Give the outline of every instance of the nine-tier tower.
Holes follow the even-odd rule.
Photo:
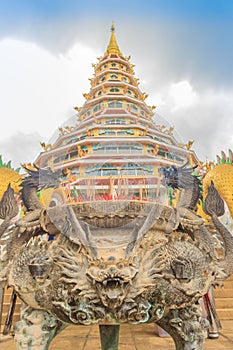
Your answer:
[[[53,145],[43,145],[45,150],[38,157],[35,163],[41,167],[50,166],[53,170],[61,169],[65,170],[64,189],[68,183],[69,188],[68,193],[69,200],[92,200],[132,198],[138,200],[149,200],[164,201],[166,196],[166,189],[161,186],[158,168],[173,165],[180,166],[186,163],[193,165],[199,163],[196,155],[190,148],[190,144],[179,144],[173,135],[173,127],[166,127],[162,125],[156,125],[156,116],[154,112],[155,106],[148,106],[145,101],[148,95],[139,89],[139,79],[135,77],[134,65],[130,63],[130,57],[126,57],[122,54],[116,41],[114,24],[112,25],[110,41],[103,57],[98,58],[98,62],[94,65],[94,76],[90,80],[91,87],[89,93],[82,94],[87,99],[81,108],[76,107],[78,121],[76,125],[69,127],[59,128],[60,134]]]

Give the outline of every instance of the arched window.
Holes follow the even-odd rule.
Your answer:
[[[106,129],[104,134],[107,135],[116,135],[116,131],[111,129]]]
[[[122,106],[122,101],[120,100],[114,101],[116,100],[108,100],[108,107],[111,108],[121,108]]]
[[[122,101],[118,100],[120,101],[116,101],[116,108],[121,108],[123,104],[122,105]]]
[[[98,104],[93,107],[93,111],[94,113],[100,110],[100,105]]]
[[[110,79],[118,79],[118,74],[110,74]]]
[[[138,111],[138,109],[137,105],[133,104],[132,103],[131,108],[132,110],[137,111]]]
[[[115,106],[115,101],[111,100],[108,100],[108,107],[110,108],[114,108]]]
[[[111,87],[109,91],[112,92],[120,92],[120,88],[118,87]]]

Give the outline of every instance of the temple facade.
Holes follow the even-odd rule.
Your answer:
[[[82,94],[86,100],[82,107],[75,107],[77,114],[77,121],[75,125],[59,129],[60,134],[54,144],[50,145],[42,144],[44,150],[35,161],[36,165],[42,167],[50,167],[54,170],[64,169],[64,187],[67,199],[72,201],[112,199],[121,199],[128,198],[138,200],[166,201],[167,191],[160,183],[159,168],[173,165],[178,166],[186,164],[194,165],[199,163],[194,151],[190,150],[191,143],[180,145],[173,135],[173,127],[167,127],[156,123],[155,106],[148,106],[146,102],[147,94],[139,89],[139,79],[135,77],[134,66],[130,61],[130,57],[124,56],[119,48],[116,40],[114,24],[112,25],[110,40],[103,57],[98,58],[97,64],[93,64],[94,74],[90,81],[90,92]]]

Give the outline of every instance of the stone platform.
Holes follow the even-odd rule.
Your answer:
[[[119,350],[175,350],[175,346],[171,338],[167,338],[158,337],[155,332],[155,325],[153,324],[143,325],[122,325],[121,327],[119,343]],[[98,326],[70,326],[66,329],[55,338],[50,346],[49,350],[71,350],[75,349],[80,350],[101,350],[99,335]],[[233,349],[233,320],[222,320],[222,329],[219,334],[219,338],[214,340],[211,339],[207,339],[205,345],[205,350],[210,350]],[[0,340],[0,350],[16,350],[16,346],[12,337],[10,336],[5,337],[1,335]]]

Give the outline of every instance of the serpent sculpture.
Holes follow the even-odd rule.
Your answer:
[[[60,173],[54,173],[49,169],[38,169],[28,172],[28,176],[22,181],[22,199],[27,212],[25,216],[14,223],[7,221],[0,238],[0,280],[3,285],[11,286],[23,302],[21,319],[15,326],[15,338],[18,350],[46,350],[57,333],[70,324],[79,325],[100,324],[102,350],[118,349],[117,333],[121,323],[130,323],[134,324],[156,322],[172,336],[177,350],[203,350],[208,322],[202,316],[198,301],[211,287],[219,284],[233,272],[233,242],[231,234],[217,218],[224,212],[224,204],[212,181],[204,206],[206,213],[212,217],[211,227],[205,225],[204,221],[196,214],[195,207],[200,197],[200,184],[197,178],[192,174],[193,168],[173,168],[159,170],[164,177],[164,184],[180,190],[180,199],[175,208],[156,203],[133,201],[112,200],[102,202],[66,204],[55,207],[42,207],[35,192],[40,188],[59,186]],[[7,193],[1,203],[2,209],[8,197],[13,194]],[[216,247],[216,236],[221,243],[221,253]],[[5,216],[9,217],[9,211],[5,210]],[[55,239],[47,240],[48,234]]]
[[[226,154],[222,151],[221,157],[217,155],[217,165],[209,169],[205,177],[204,176],[203,186],[204,194],[207,193],[211,180],[213,181],[215,186],[223,200],[227,203],[228,209],[233,218],[233,198],[232,194],[233,188],[233,153],[229,148],[229,154],[227,158]]]

